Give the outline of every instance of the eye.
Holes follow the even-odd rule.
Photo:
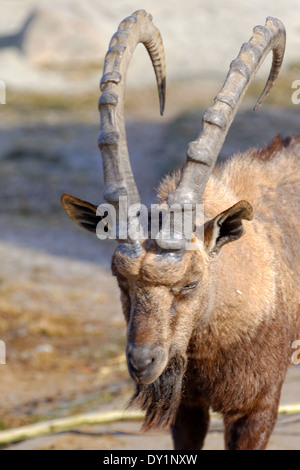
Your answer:
[[[174,296],[176,297],[186,293],[186,292],[196,288],[200,281],[193,281],[195,282],[190,282],[186,284],[186,285],[182,287],[178,286],[175,286],[171,289]]]
[[[182,288],[182,291],[185,291],[193,289],[199,284],[199,281],[197,281],[189,283]]]

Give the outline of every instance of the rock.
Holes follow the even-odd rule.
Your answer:
[[[104,58],[107,47],[107,40],[101,33],[95,22],[86,13],[84,9],[76,1],[74,9],[62,5],[59,9],[49,6],[38,8],[30,15],[26,23],[26,30],[23,34],[21,48],[31,64],[41,67],[49,67],[53,68],[60,67],[67,68],[76,66],[77,67],[92,65],[100,65]]]

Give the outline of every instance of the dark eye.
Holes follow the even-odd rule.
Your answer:
[[[199,283],[199,281],[195,281],[197,282],[193,282],[189,283],[182,288],[182,291],[184,291],[192,289],[196,287]]]

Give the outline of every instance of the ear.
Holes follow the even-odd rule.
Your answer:
[[[224,244],[231,242],[240,238],[245,232],[244,228],[242,224],[242,219],[248,220],[252,220],[253,216],[253,207],[246,201],[242,200],[236,204],[204,224],[204,243],[208,252],[213,255],[218,253]]]
[[[96,215],[97,206],[90,203],[77,198],[68,194],[64,193],[61,197],[61,202],[64,209],[68,216],[79,226],[91,232],[96,233],[96,228],[98,223],[103,217]]]

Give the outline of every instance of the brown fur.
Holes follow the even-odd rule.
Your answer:
[[[182,256],[165,258],[152,241],[145,241],[141,256],[132,259],[117,251],[113,258],[113,272],[117,275],[121,289],[125,316],[128,322],[128,341],[140,344],[156,343],[168,349],[169,365],[151,385],[138,386],[133,401],[148,410],[145,425],[147,429],[156,425],[172,424],[175,449],[197,449],[202,447],[208,423],[208,407],[224,415],[226,447],[230,449],[261,449],[265,448],[276,421],[281,388],[292,353],[291,343],[300,337],[299,296],[300,269],[299,176],[300,138],[276,139],[266,148],[236,155],[215,169],[207,185],[203,200],[206,218],[211,219],[243,198],[254,207],[255,220],[245,223],[246,233],[244,237],[223,247],[218,256],[211,256],[200,243],[198,251],[188,251]],[[188,357],[181,388],[182,367],[174,372],[174,393],[165,385],[165,377],[175,357]],[[166,177],[159,187],[158,199],[161,203],[178,183],[181,174],[177,171]],[[183,292],[182,287],[196,279],[200,281],[197,290]]]
[[[262,162],[267,161],[274,157],[286,147],[288,147],[293,139],[293,142],[299,142],[300,138],[298,137],[293,137],[288,136],[284,138],[281,137],[283,136],[277,135],[269,145],[260,149],[255,150],[252,155],[252,158],[261,160]]]

